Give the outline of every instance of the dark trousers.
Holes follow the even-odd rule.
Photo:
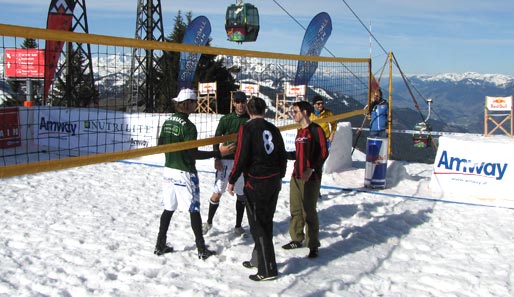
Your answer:
[[[248,220],[250,227],[250,231],[255,243],[254,249],[257,254],[258,274],[265,276],[276,276],[278,273],[273,242],[273,219],[276,208],[279,193],[282,185],[280,176],[268,179],[249,179],[245,180],[245,186],[244,191],[247,198],[246,208]]]

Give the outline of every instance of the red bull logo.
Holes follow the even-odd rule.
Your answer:
[[[387,161],[388,158],[387,153],[387,139],[378,139],[368,138],[366,154],[366,162],[365,179],[364,184],[366,187],[377,188],[385,188],[386,179]]]
[[[488,109],[491,110],[509,110],[511,109],[511,105],[512,97],[488,97]]]

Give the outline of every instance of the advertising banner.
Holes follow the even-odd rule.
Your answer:
[[[300,55],[315,56],[319,56],[326,42],[331,35],[332,25],[330,16],[325,12],[321,12],[312,19],[305,33],[301,48]],[[294,85],[307,85],[315,72],[319,63],[315,61],[305,61],[299,60],[298,62],[297,71],[295,76]]]
[[[63,149],[96,153],[111,152],[148,147],[156,145],[157,134],[159,121],[158,116],[154,116],[142,117],[138,114],[121,113],[113,111],[78,109],[54,108],[40,108],[37,114],[37,125],[35,129],[35,136],[39,145]]]
[[[247,96],[251,96],[253,95],[258,96],[260,87],[261,86],[257,84],[253,84],[241,83],[240,86],[240,91],[244,92]]]
[[[19,119],[19,111],[18,107],[9,107],[5,108],[0,108],[0,148],[7,148],[16,147],[21,145],[21,141]]]
[[[189,24],[182,41],[183,44],[189,44],[203,46],[207,44],[211,31],[211,26],[209,20],[204,16],[200,16],[196,18]],[[180,57],[179,82],[179,89],[186,88],[192,88],[192,81],[193,81],[198,62],[202,54],[198,53],[181,52]]]
[[[511,193],[514,182],[514,157],[512,153],[513,146],[503,139],[511,139],[505,136],[488,137],[486,141],[476,139],[477,137],[484,138],[483,136],[465,136],[443,136],[439,138],[439,144],[437,154],[435,158],[433,173],[431,181],[431,188],[435,191],[439,190],[445,199],[464,202],[514,207],[514,197]]]
[[[288,83],[285,84],[285,89],[286,97],[290,97],[305,96],[306,94],[306,85],[302,85],[296,86],[298,85],[292,85]]]
[[[214,94],[216,94],[217,85],[216,82],[211,82],[213,83],[199,83],[199,90],[198,90],[201,95]]]
[[[52,0],[49,9],[47,21],[47,29],[67,31],[71,31],[73,18],[73,12],[75,1],[69,0]],[[60,41],[54,41],[50,40],[46,42],[45,49],[45,63],[44,76],[45,80],[44,89],[44,101],[46,102],[49,92],[58,64],[61,53],[63,48],[64,42]]]
[[[504,97],[496,97],[486,96],[486,106],[489,111],[511,111],[512,109],[512,96]]]

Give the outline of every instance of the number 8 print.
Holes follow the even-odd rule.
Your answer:
[[[268,130],[264,130],[263,133],[262,138],[263,136],[263,141],[265,150],[268,155],[272,153],[274,149],[274,145],[272,141],[272,137],[273,139],[271,132]]]

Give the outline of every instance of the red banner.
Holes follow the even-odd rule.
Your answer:
[[[74,1],[64,0],[52,0],[49,10],[47,22],[47,29],[71,31],[73,18],[73,11],[75,3]],[[61,41],[52,41],[50,40],[46,42],[45,53],[45,62],[46,60],[44,75],[45,79],[44,98],[45,104],[48,97],[50,86],[52,83],[58,64],[64,43]]]
[[[21,140],[19,124],[19,109],[16,107],[11,107],[7,108],[0,108],[0,148],[7,148],[16,147],[21,145]]]

